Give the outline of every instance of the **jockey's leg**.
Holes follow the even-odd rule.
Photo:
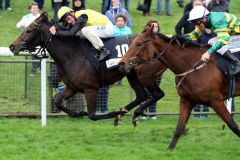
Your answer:
[[[84,27],[81,31],[81,32],[84,36],[87,40],[88,39],[99,52],[98,51],[99,55],[99,61],[103,60],[104,59],[110,55],[110,51],[109,51],[105,48],[103,43],[101,39],[100,40],[98,32],[101,32],[102,28],[104,28],[104,26],[86,26],[88,27]]]
[[[232,74],[235,75],[239,74],[240,72],[240,62],[238,58],[236,57],[236,53],[232,53],[228,50],[229,51],[226,51],[223,55],[227,60],[234,64],[234,69]]]

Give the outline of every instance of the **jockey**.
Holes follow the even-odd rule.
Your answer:
[[[196,26],[195,30],[188,34],[184,35],[184,38],[190,40],[196,40],[201,36],[202,32],[206,28],[212,30],[217,36],[216,40],[208,50],[208,51],[203,54],[201,58],[201,60],[205,61],[209,60],[211,54],[217,51],[217,52],[221,54],[228,60],[236,66],[233,72],[233,75],[237,75],[240,71],[240,62],[236,56],[231,49],[240,47],[240,19],[239,19],[233,14],[231,14],[223,12],[210,12],[205,8],[202,6],[196,6],[190,12],[188,21],[190,21],[195,24],[196,24]],[[235,40],[231,41],[232,37],[229,36],[236,35],[234,38]]]
[[[89,40],[92,44],[98,51],[99,55],[99,61],[103,60],[110,55],[110,51],[105,48],[103,43],[101,39],[99,38],[104,38],[113,37],[113,32],[114,28],[112,23],[110,22],[106,16],[93,10],[88,9],[75,12],[70,8],[65,6],[60,8],[58,12],[58,16],[59,22],[63,22],[67,23],[70,27],[66,30],[65,30],[58,28],[57,29],[53,26],[49,29],[50,31],[53,35],[64,36],[82,36]]]

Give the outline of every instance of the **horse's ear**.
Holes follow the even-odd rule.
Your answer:
[[[155,35],[153,33],[154,25],[152,23],[151,27],[148,27],[150,28],[146,31],[148,32],[150,36],[151,36]]]
[[[41,17],[45,18],[44,19],[44,20],[48,20],[48,13],[44,11],[41,15]]]

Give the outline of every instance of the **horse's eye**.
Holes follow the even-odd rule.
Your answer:
[[[142,46],[142,43],[136,43],[137,48],[138,47]]]
[[[29,29],[25,31],[28,33],[31,33],[33,31]]]

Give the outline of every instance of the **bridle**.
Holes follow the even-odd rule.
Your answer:
[[[32,45],[31,45],[30,41],[36,37],[38,36],[38,34],[34,34],[33,37],[29,38],[31,39],[29,40],[28,41],[29,37],[25,39],[20,36],[19,38],[21,41],[20,48],[18,48],[19,50],[24,47],[24,45],[28,47],[26,47],[29,52],[29,54],[34,55],[39,59],[48,58],[47,54],[46,53],[46,48],[48,48],[48,46],[49,46],[51,42],[52,35],[51,33],[49,37],[48,37],[46,41],[44,41],[42,35],[40,34],[40,38],[42,43],[40,44],[40,48],[37,53],[32,53],[36,50],[36,46]],[[40,28],[41,24],[38,24],[38,23],[34,21],[35,22],[31,22],[36,26],[36,29],[30,30],[25,31],[29,33],[32,32],[38,32],[40,33]]]

